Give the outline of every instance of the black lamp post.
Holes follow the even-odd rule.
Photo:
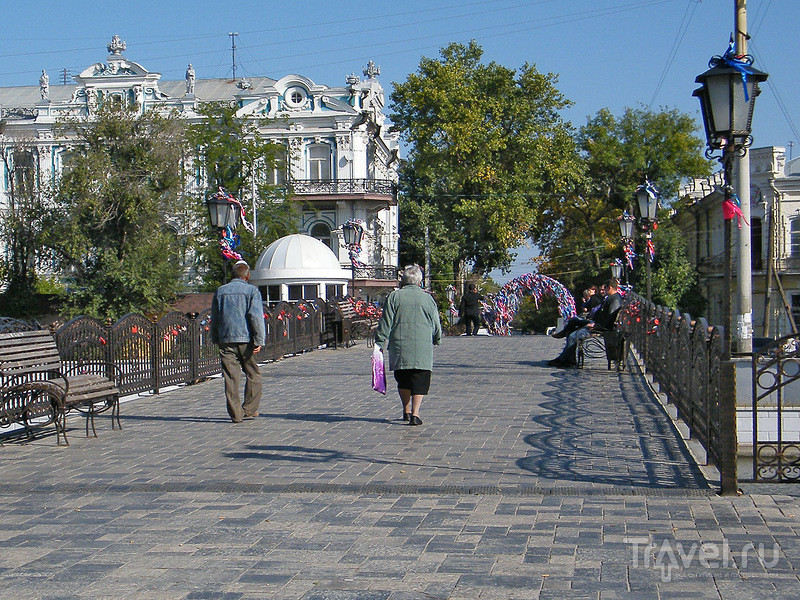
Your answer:
[[[659,193],[647,180],[645,184],[638,187],[635,193],[639,210],[639,226],[645,241],[646,297],[649,304],[652,298],[651,281],[651,270],[650,253],[652,245],[652,234],[654,226],[657,222],[657,214]]]
[[[449,310],[448,308],[449,316],[449,321],[451,326],[453,325],[454,319],[453,311],[452,311],[454,304],[456,295],[456,291],[455,287],[451,284],[449,284],[446,289],[446,296],[449,302]]]
[[[634,234],[634,226],[635,218],[626,211],[617,219],[625,253],[625,260],[627,264],[631,260],[628,253],[633,251],[631,246],[632,246]],[[627,278],[628,271],[626,267],[625,270],[626,284],[628,283]]]
[[[724,328],[723,351],[725,360],[730,359],[731,349],[731,221],[736,214],[736,207],[733,202],[732,177],[733,160],[737,156],[744,156],[752,143],[751,128],[755,99],[760,94],[759,84],[767,80],[767,74],[752,67],[752,56],[735,57],[732,42],[724,56],[714,56],[709,62],[709,70],[696,77],[696,82],[702,86],[692,93],[700,102],[707,143],[706,157],[712,158],[716,150],[722,153],[717,157],[723,166],[724,180],[723,215],[724,219],[723,312],[723,324]]]
[[[226,243],[227,228],[235,231],[238,225],[242,207],[220,189],[220,191],[208,195],[206,199],[206,204],[208,209],[211,225],[217,229],[220,240],[220,245],[223,251],[223,256],[225,260],[223,264],[223,280],[227,279],[227,265],[231,258],[225,254],[229,239]]]
[[[351,265],[352,281],[351,285],[352,289],[352,297],[355,297],[356,256],[360,248],[363,235],[363,229],[360,224],[353,221],[347,221],[342,227],[344,241],[344,245],[348,248]]]
[[[613,278],[619,281],[622,277],[623,271],[623,265],[618,262],[612,262],[610,265],[611,274]]]
[[[239,207],[236,203],[229,200],[227,196],[220,193],[214,193],[207,196],[206,202],[212,227],[219,229],[224,229],[228,227],[234,230],[237,229],[240,211]]]

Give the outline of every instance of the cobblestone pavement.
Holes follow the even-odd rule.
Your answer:
[[[544,364],[560,347],[555,339],[533,336],[505,338],[449,338],[437,349],[432,392],[422,405],[422,427],[405,426],[395,393],[383,397],[370,390],[369,348],[322,350],[265,365],[265,393],[258,419],[234,425],[226,419],[221,378],[122,404],[122,431],[112,431],[108,417],[99,418],[99,438],[84,438],[82,420],[70,420],[70,447],[56,447],[54,435],[27,443],[5,440],[0,452],[0,599],[201,599],[406,600],[483,598],[509,599],[800,598],[800,503],[792,487],[749,488],[741,498],[721,498],[707,485],[661,409],[636,374],[608,372],[599,360],[583,371],[551,369]]]

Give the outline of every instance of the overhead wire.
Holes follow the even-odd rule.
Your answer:
[[[647,108],[651,109],[660,91],[677,54],[677,52],[687,32],[690,24],[700,0],[689,0],[685,10],[671,49],[668,55],[667,60],[653,94]],[[688,10],[693,6],[691,13]]]

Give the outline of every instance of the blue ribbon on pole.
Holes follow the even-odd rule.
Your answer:
[[[731,36],[728,47],[725,53],[719,58],[719,62],[721,62],[740,73],[744,84],[744,97],[746,102],[749,102],[749,97],[747,85],[747,76],[753,73],[751,66],[751,60],[749,56],[741,57],[736,57],[733,36]]]

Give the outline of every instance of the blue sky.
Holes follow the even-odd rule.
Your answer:
[[[3,1],[4,34],[0,39],[0,86],[37,85],[42,68],[47,69],[52,85],[59,84],[63,68],[74,74],[107,57],[105,46],[115,33],[127,42],[126,56],[168,79],[183,79],[187,63],[192,62],[199,78],[232,76],[230,32],[237,32],[237,75],[280,77],[290,73],[302,74],[321,84],[342,85],[349,72],[358,74],[370,58],[381,68],[381,80],[387,90],[416,70],[421,56],[438,56],[438,49],[450,42],[475,40],[485,49],[485,59],[513,68],[530,61],[541,71],[559,74],[558,88],[574,103],[563,115],[577,127],[605,106],[618,115],[626,106],[668,107],[699,115],[697,100],[691,96],[695,76],[705,70],[710,56],[724,52],[733,26],[735,0],[485,0],[388,2],[381,0],[254,2],[142,0],[138,2],[67,0],[41,0],[33,4]],[[749,0],[748,19],[756,67],[771,74],[757,103],[754,121],[755,146],[785,146],[794,141],[793,157],[800,156],[800,63],[797,59],[800,5],[796,0]]]

